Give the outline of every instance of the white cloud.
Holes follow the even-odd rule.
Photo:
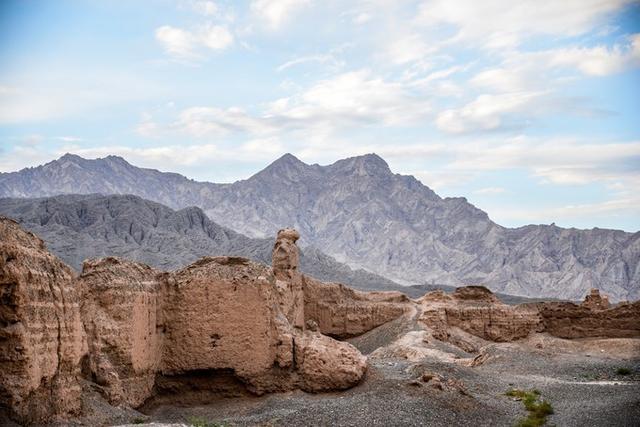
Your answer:
[[[250,6],[252,12],[267,28],[275,31],[281,29],[282,26],[289,21],[293,14],[309,4],[310,4],[310,0],[254,0]]]
[[[629,37],[629,44],[625,46],[617,44],[610,48],[606,46],[562,48],[554,49],[534,55],[540,60],[547,61],[548,66],[571,66],[576,68],[585,74],[595,76],[604,76],[617,73],[631,67],[640,65],[640,34],[635,34]]]
[[[431,112],[431,106],[422,94],[412,92],[405,84],[385,80],[372,74],[369,70],[360,70],[340,74],[330,79],[321,80],[306,90],[294,96],[280,99],[272,103],[267,111],[268,115],[275,116],[290,120],[311,122],[328,121],[334,124],[354,124],[381,123],[387,125],[396,125],[407,124],[423,118]]]
[[[157,40],[161,43],[163,47],[170,55],[178,57],[185,57],[189,58],[195,56],[196,38],[188,31],[166,25],[156,29],[155,34]]]
[[[508,0],[489,0],[485,1],[463,0],[453,2],[446,0],[426,0],[422,4],[415,22],[426,27],[441,24],[452,25],[457,31],[450,41],[478,44],[488,48],[501,49],[518,45],[525,38],[532,35],[573,36],[579,35],[605,23],[604,19],[633,0],[565,0],[561,1],[551,0],[523,0],[515,2]]]
[[[339,61],[331,54],[319,54],[317,55],[308,55],[293,59],[284,63],[277,67],[277,71],[281,72],[289,68],[302,64],[311,62],[322,63],[320,64],[330,63],[334,66],[337,67],[341,66],[343,63]]]
[[[390,59],[395,65],[400,65],[422,60],[429,54],[437,51],[437,46],[429,45],[427,42],[420,34],[414,33],[412,34],[398,35],[392,38],[385,48],[386,57]]]
[[[226,27],[214,25],[209,25],[202,29],[200,33],[200,42],[205,46],[213,50],[222,50],[233,44],[233,36]]]
[[[187,133],[197,137],[204,137],[214,135],[221,135],[235,132],[244,133],[263,134],[268,132],[273,129],[271,124],[268,121],[258,117],[254,117],[250,115],[242,109],[235,107],[224,109],[209,107],[195,107],[184,110],[178,114],[178,119],[171,126],[172,129]]]
[[[576,69],[586,75],[593,76],[605,76],[624,71],[630,68],[640,66],[640,34],[634,34],[628,38],[628,42],[623,44],[615,44],[610,47],[600,45],[589,47],[572,46],[529,52],[511,51],[505,54],[505,58],[499,66],[482,70],[469,80],[472,86],[508,92],[532,90],[561,86],[567,77],[574,76],[566,73]]]
[[[262,136],[299,130],[304,130],[311,134],[328,136],[341,129],[359,127],[368,125],[407,126],[426,118],[432,111],[430,104],[423,94],[400,82],[388,81],[373,75],[368,69],[340,74],[330,79],[322,80],[290,97],[283,97],[267,104],[257,113],[251,113],[241,108],[195,107],[182,110],[171,124],[162,125],[144,116],[136,131],[142,136],[157,136],[164,132],[182,132],[200,138],[215,135],[222,135],[236,133],[247,133]]]
[[[526,112],[530,114],[536,113],[532,109],[545,92],[514,92],[501,94],[484,94],[479,96],[473,101],[457,109],[449,109],[442,112],[436,117],[436,124],[439,129],[451,133],[460,133],[481,130],[493,130],[503,126],[505,117],[518,113]]]
[[[215,51],[220,51],[225,49],[232,45],[234,40],[233,36],[229,30],[224,26],[208,24],[192,31],[174,27],[167,25],[157,28],[155,34],[156,38],[168,54],[175,58],[191,60],[201,58],[200,49],[204,47]]]
[[[543,182],[565,185],[582,185],[596,182],[603,183],[613,183],[640,178],[640,142],[615,143],[597,142],[583,142],[570,139],[555,139],[543,140],[521,137],[503,142],[495,142],[489,141],[447,145],[447,151],[455,158],[445,168],[449,170],[476,171],[490,171],[514,169],[526,169],[533,175],[541,178]]]
[[[506,189],[505,189],[501,187],[486,187],[474,191],[475,194],[488,195],[492,195],[501,194],[506,192]]]

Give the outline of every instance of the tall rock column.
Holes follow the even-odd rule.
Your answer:
[[[272,267],[276,282],[280,302],[280,306],[282,311],[291,325],[295,328],[300,330],[304,329],[304,300],[303,279],[298,269],[299,261],[299,252],[296,242],[300,236],[296,230],[291,228],[285,228],[278,232],[275,244],[272,253]]]

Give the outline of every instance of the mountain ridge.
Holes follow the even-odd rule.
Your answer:
[[[308,165],[289,153],[247,179],[228,184],[197,182],[177,174],[138,168],[117,157],[93,160],[71,157],[48,163],[48,170],[36,169],[0,175],[0,195],[9,197],[42,196],[60,193],[129,193],[165,204],[174,209],[193,205],[202,208],[207,216],[221,225],[255,238],[270,236],[283,226],[294,226],[301,232],[303,245],[312,245],[348,266],[366,269],[404,284],[436,283],[456,286],[483,283],[495,291],[524,296],[581,299],[591,286],[600,288],[617,300],[640,298],[640,233],[595,228],[590,230],[566,229],[551,225],[531,225],[515,228],[507,228],[494,223],[486,213],[462,198],[443,198],[413,177],[393,173],[381,157],[371,154],[343,159],[326,166]]]
[[[45,198],[23,199],[0,198],[0,214],[12,218],[44,240],[52,252],[78,271],[82,271],[82,264],[85,259],[109,256],[118,256],[145,263],[160,269],[171,270],[183,267],[203,256],[226,255],[243,256],[265,264],[270,264],[273,239],[253,239],[212,222],[199,207],[188,207],[175,211],[161,204],[130,195],[93,195],[62,195]],[[340,282],[359,289],[374,290],[378,289],[399,290],[403,287],[387,279],[363,270],[353,270],[312,246],[300,250],[301,272],[323,280]]]

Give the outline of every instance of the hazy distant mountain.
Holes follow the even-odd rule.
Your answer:
[[[616,299],[640,299],[640,233],[599,229],[587,230],[565,229],[551,225],[534,225],[513,229],[504,228],[492,222],[486,214],[461,198],[441,198],[413,177],[392,173],[384,160],[373,154],[341,160],[329,166],[307,165],[288,153],[251,178],[231,184],[218,184],[195,182],[179,175],[134,167],[119,157],[91,160],[69,155],[40,167],[0,175],[0,196],[29,197],[71,192],[132,193],[178,208],[193,205],[201,207],[213,221],[253,237],[271,236],[284,225],[299,228],[304,241],[352,266],[360,266],[397,281],[420,284],[432,282],[453,285],[484,283],[493,290],[518,295],[580,299],[590,287],[598,287]]]
[[[0,199],[0,214],[13,218],[45,240],[50,250],[70,265],[80,271],[83,259],[106,256],[120,256],[139,261],[164,269],[175,269],[186,265],[205,255],[238,255],[271,265],[271,251],[275,237],[262,239],[250,238],[221,226],[209,220],[200,208],[192,207],[175,211],[163,205],[130,195],[64,195],[49,198],[27,199]],[[363,270],[353,270],[314,248],[305,248],[301,253],[301,271],[325,281],[337,281],[357,288],[370,289],[403,289],[403,287],[389,280]]]

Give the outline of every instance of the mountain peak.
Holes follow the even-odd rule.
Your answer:
[[[309,165],[303,162],[290,153],[287,153],[282,156],[273,162],[264,169],[253,176],[262,178],[267,177],[275,177],[279,179],[293,179],[298,176],[309,168]]]
[[[389,174],[392,172],[384,159],[375,153],[369,153],[364,155],[352,157],[340,160],[329,167],[345,172],[354,172],[360,175],[384,175]]]
[[[68,152],[66,153],[57,160],[60,161],[73,161],[84,160],[83,158],[75,154],[69,153]]]
[[[294,165],[295,164],[302,164],[306,165],[306,164],[290,153],[286,153],[274,161],[271,165],[282,164]]]

